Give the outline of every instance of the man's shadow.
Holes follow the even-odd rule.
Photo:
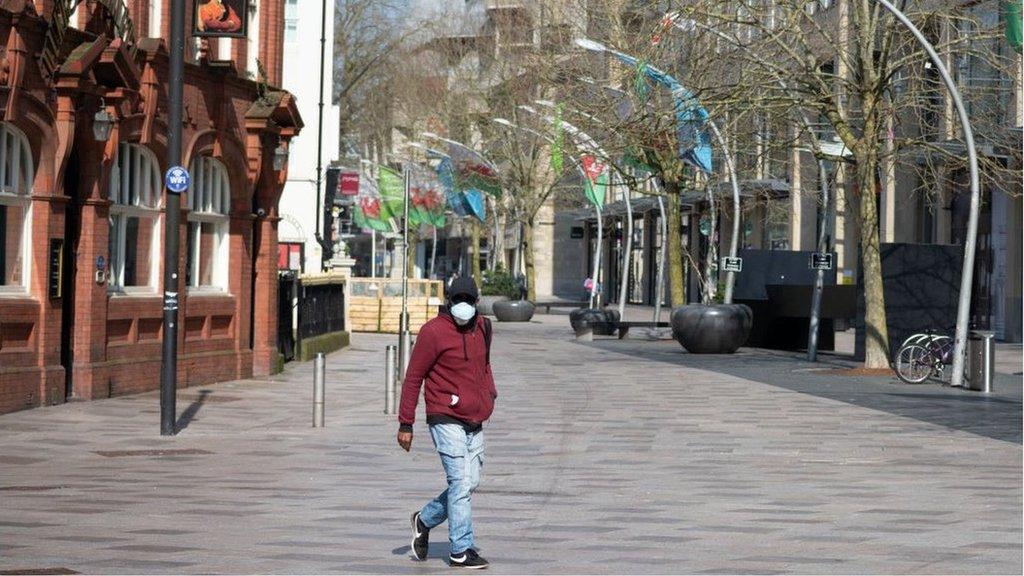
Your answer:
[[[446,560],[450,557],[451,550],[449,541],[430,543],[427,559],[442,559]],[[412,559],[411,545],[405,545],[392,550],[392,555],[406,556]]]

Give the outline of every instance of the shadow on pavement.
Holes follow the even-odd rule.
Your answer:
[[[194,419],[204,404],[212,391],[204,389],[199,391],[199,395],[179,417],[176,423],[176,430],[179,432],[187,428]]]
[[[994,439],[1018,444],[1022,444],[1022,377],[996,373],[993,393],[989,395],[952,388],[938,383],[908,386],[894,377],[868,376],[824,375],[816,371],[834,365],[828,362],[815,364],[793,357],[755,349],[744,349],[733,355],[697,355],[686,353],[675,341],[610,340],[604,339],[582,344],[611,352],[626,354],[646,359],[721,373],[797,392],[830,399],[967,432]]]

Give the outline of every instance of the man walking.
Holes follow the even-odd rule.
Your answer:
[[[403,383],[399,417],[400,426],[397,441],[404,450],[409,451],[413,437],[413,424],[421,387],[423,383],[428,427],[446,475],[448,488],[412,516],[412,550],[417,560],[426,560],[430,530],[447,520],[451,547],[449,562],[452,567],[486,569],[489,563],[475,551],[471,513],[471,495],[479,483],[484,457],[484,439],[482,425],[491,415],[497,395],[489,362],[491,333],[490,321],[476,313],[478,290],[472,278],[461,277],[454,280],[448,289],[446,309],[423,326],[416,340]]]

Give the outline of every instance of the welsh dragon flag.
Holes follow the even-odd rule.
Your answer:
[[[381,201],[376,189],[370,178],[360,178],[360,184],[359,193],[355,200],[353,219],[355,224],[363,229],[372,229],[380,231],[391,231],[391,226],[387,219],[381,218]]]
[[[434,172],[416,166],[411,168],[410,197],[410,224],[424,224],[435,227],[444,227],[446,221],[444,212],[446,199],[442,186]]]
[[[584,155],[581,160],[583,171],[586,177],[584,183],[584,191],[587,199],[593,204],[599,208],[603,206],[610,178],[608,167],[590,155]]]

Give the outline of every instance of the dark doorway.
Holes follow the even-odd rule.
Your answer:
[[[81,200],[79,192],[79,159],[76,151],[72,151],[65,170],[64,190],[70,201],[65,204],[64,233],[65,238],[63,259],[64,267],[61,283],[61,308],[62,312],[61,333],[61,348],[60,361],[65,373],[65,401],[73,397],[74,332],[75,324],[75,280],[77,273],[77,255],[81,232]]]

